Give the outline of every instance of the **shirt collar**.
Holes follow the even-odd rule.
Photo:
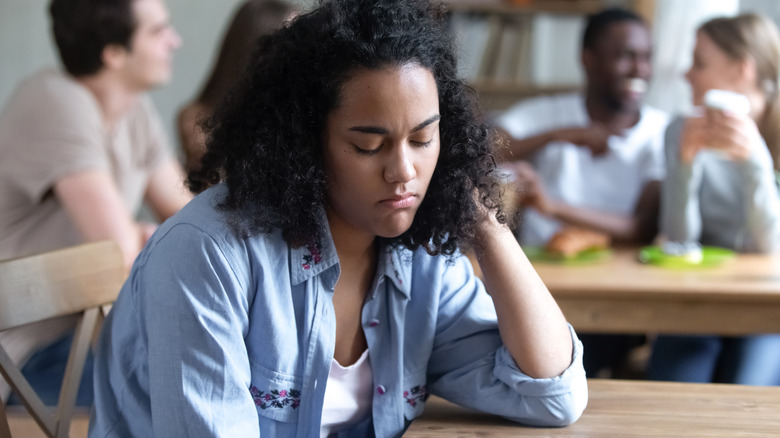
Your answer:
[[[320,274],[324,271],[338,264],[338,258],[329,229],[327,219],[323,210],[319,212],[320,222],[319,238],[312,241],[305,245],[290,250],[291,279],[293,286],[302,283]],[[333,287],[338,276],[335,277]]]
[[[398,246],[387,244],[383,242],[380,247],[377,270],[377,276],[386,277],[391,281],[399,292],[407,299],[410,297],[411,283],[412,257],[412,253]]]
[[[319,238],[306,245],[290,249],[291,276],[292,284],[297,285],[313,278],[339,263],[335,247],[333,243],[325,213],[321,210],[320,214],[321,224]],[[377,264],[377,282],[382,276],[390,279],[398,290],[408,299],[410,295],[412,253],[394,245],[382,242],[380,246]],[[334,286],[338,276],[333,277]]]

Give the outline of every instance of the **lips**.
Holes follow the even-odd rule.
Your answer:
[[[395,195],[389,198],[381,200],[380,203],[384,206],[395,209],[406,208],[413,206],[417,198],[416,194],[410,193],[403,193],[405,194]]]

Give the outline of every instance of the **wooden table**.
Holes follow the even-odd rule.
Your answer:
[[[637,261],[637,250],[617,250],[609,261],[587,265],[565,265],[536,262],[534,266],[568,319],[578,332],[647,333],[700,333],[730,335],[780,332],[780,256],[739,255],[733,260],[719,267],[687,270],[675,270],[642,264]]]
[[[731,385],[605,380],[589,380],[590,391],[588,407],[581,418],[573,425],[563,428],[536,428],[521,426],[498,417],[480,413],[460,407],[435,397],[429,399],[423,416],[414,421],[404,436],[411,438],[460,437],[505,437],[534,436],[557,437],[638,437],[646,436],[663,437],[698,436],[719,437],[757,436],[780,437],[780,387],[754,387]]]

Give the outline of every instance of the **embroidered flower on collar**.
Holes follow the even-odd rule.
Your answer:
[[[401,276],[400,272],[396,263],[395,257],[392,257],[391,249],[388,253],[390,256],[389,258],[391,266],[392,266],[393,272],[398,283],[399,284],[403,284],[403,280]]]
[[[423,402],[427,399],[429,394],[427,390],[426,385],[418,385],[411,388],[407,391],[403,391],[403,395],[407,403],[414,407],[416,406],[418,401]]]
[[[403,284],[403,280],[402,279],[399,271],[393,265],[393,270],[396,278],[399,284]]]
[[[304,270],[310,269],[312,265],[316,265],[320,262],[322,258],[321,253],[322,246],[320,242],[316,241],[317,242],[310,243],[307,247],[309,254],[304,254],[302,266]]]
[[[249,389],[255,404],[262,409],[274,408],[281,409],[289,405],[295,410],[300,404],[300,391],[295,389],[286,390],[282,389],[282,390],[275,389],[267,392],[258,389],[256,386],[252,385]]]

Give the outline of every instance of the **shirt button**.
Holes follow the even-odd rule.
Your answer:
[[[371,327],[375,327],[379,325],[379,320],[377,319],[372,319],[369,323],[368,325]]]
[[[386,390],[384,386],[383,385],[379,385],[376,388],[378,394],[382,395],[386,393]]]

